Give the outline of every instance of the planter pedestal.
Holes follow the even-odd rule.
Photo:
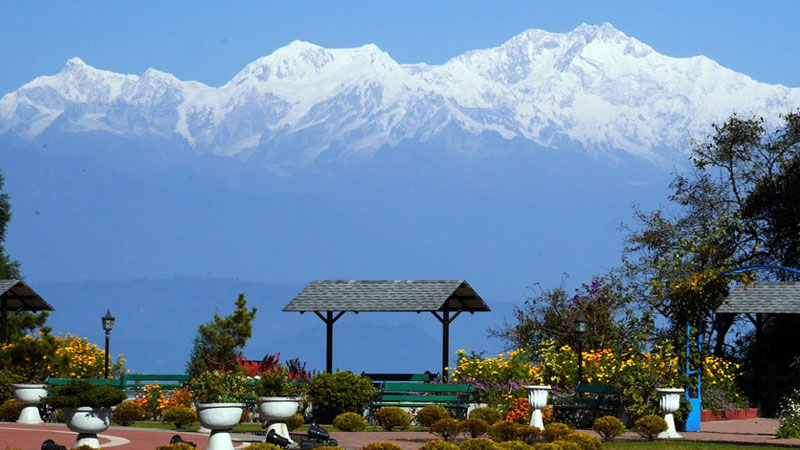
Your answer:
[[[70,430],[79,434],[73,447],[87,446],[91,448],[100,448],[99,442],[97,434],[108,429],[113,413],[112,408],[102,408],[81,407],[77,408],[63,408],[65,422]]]
[[[547,404],[548,395],[551,388],[550,386],[542,385],[528,385],[524,386],[527,391],[529,404],[533,410],[530,425],[543,431],[544,427],[542,417],[542,410]]]
[[[242,409],[246,406],[242,403],[198,403],[196,406],[198,420],[201,426],[211,430],[211,432],[206,450],[232,450],[234,449],[231,439],[230,432],[232,428],[239,424],[242,413]]]
[[[44,388],[45,384],[11,384],[14,394],[16,400],[23,404],[23,408],[16,423],[25,424],[41,424],[45,422],[41,418],[38,407],[41,402],[41,399],[47,396],[47,392]]]
[[[680,396],[684,393],[684,389],[657,388],[656,390],[659,395],[659,400],[660,408],[666,413],[664,418],[668,426],[667,430],[659,434],[658,437],[662,439],[681,439],[682,437],[677,431],[675,425],[673,413],[680,407]]]
[[[297,412],[301,399],[288,397],[261,397],[257,405],[259,414],[262,421],[275,421],[267,429],[267,434],[272,429],[277,434],[287,439],[292,443],[293,442],[290,437],[288,428],[284,421],[291,419]]]

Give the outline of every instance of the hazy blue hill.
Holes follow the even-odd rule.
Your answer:
[[[261,311],[257,331],[247,355],[255,358],[272,351],[302,358],[318,369],[324,366],[323,325],[315,316],[278,313],[309,279],[467,279],[497,313],[459,319],[454,325],[452,348],[496,350],[499,344],[485,341],[486,327],[499,324],[512,303],[523,301],[530,285],[556,286],[566,271],[573,285],[618,264],[622,237],[617,226],[629,219],[634,201],[649,209],[663,199],[669,172],[640,162],[595,159],[574,152],[546,150],[511,141],[507,150],[492,157],[478,151],[468,158],[437,151],[436,142],[381,149],[372,159],[348,159],[344,153],[334,154],[292,177],[280,177],[243,163],[206,157],[168,161],[147,150],[132,166],[93,156],[88,146],[77,156],[52,148],[21,149],[5,143],[0,148],[0,161],[14,214],[7,241],[10,254],[22,261],[25,278],[59,309],[53,318],[57,330],[86,334],[101,343],[99,318],[108,306],[120,318],[113,351],[129,354],[134,371],[181,371],[197,324],[209,320],[216,307],[223,313],[242,290]],[[336,326],[336,364],[348,369],[379,370],[429,369],[440,366],[440,327],[432,317],[389,318],[365,314],[343,318]],[[480,145],[492,146],[492,136],[482,136]]]

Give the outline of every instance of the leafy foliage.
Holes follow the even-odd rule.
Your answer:
[[[176,429],[180,429],[192,424],[197,421],[197,415],[194,409],[188,407],[178,406],[167,408],[163,415],[163,421],[174,425]]]
[[[502,415],[500,411],[495,408],[489,407],[480,407],[472,410],[469,414],[469,418],[473,419],[481,419],[487,422],[487,424],[492,425],[502,419]]]
[[[56,386],[42,402],[58,409],[68,408],[89,407],[111,407],[117,405],[126,399],[126,395],[120,390],[108,385],[103,385],[95,386],[90,381],[84,380],[70,380],[68,384],[61,386]]]
[[[626,429],[622,421],[615,417],[611,416],[604,416],[596,419],[593,424],[592,429],[600,434],[603,440],[607,442],[614,441],[616,437],[626,432]]]
[[[658,434],[667,430],[668,426],[665,420],[660,416],[653,414],[642,417],[636,421],[632,429],[646,439],[652,441]]]
[[[800,438],[800,389],[796,389],[784,399],[783,399],[778,417],[780,421],[780,425],[777,431],[776,437],[783,439],[795,439]]]
[[[370,443],[360,449],[362,450],[402,450],[402,448],[394,443],[386,442],[376,442],[374,443]]]
[[[431,440],[422,445],[418,450],[458,450],[458,446],[455,444],[441,440]]]
[[[485,420],[477,418],[469,418],[462,421],[461,424],[461,430],[463,434],[469,438],[477,438],[488,433],[489,429],[489,425]]]
[[[199,326],[198,331],[193,343],[193,347],[187,367],[187,373],[193,377],[212,370],[219,370],[227,372],[239,369],[238,361],[243,357],[241,353],[252,334],[252,322],[258,309],[254,308],[248,310],[244,294],[240,293],[235,303],[236,308],[231,315],[223,317],[215,314],[212,321]]]
[[[191,379],[189,388],[195,401],[199,403],[214,403],[237,402],[242,400],[251,394],[251,387],[244,375],[239,372],[226,373],[215,369],[214,371],[204,372]]]
[[[364,417],[360,414],[352,412],[347,412],[337,415],[333,422],[334,427],[342,431],[353,432],[363,431],[367,427],[367,423]]]
[[[429,405],[422,408],[417,414],[415,419],[418,424],[424,427],[430,427],[435,422],[439,420],[451,417],[447,409],[439,405]]]
[[[468,439],[460,443],[459,448],[461,450],[495,450],[495,443],[491,439],[485,438],[471,438],[473,439]]]
[[[448,418],[441,419],[430,425],[430,432],[439,436],[446,441],[451,442],[457,437],[461,430],[460,423],[456,419],[448,417]]]
[[[361,413],[372,399],[375,389],[370,378],[354,374],[348,371],[344,372],[338,371],[334,373],[319,373],[314,376],[308,386],[307,394],[309,402],[315,406],[311,411],[315,421],[319,423],[331,423],[336,416],[344,412],[352,412]]]
[[[138,421],[144,420],[147,415],[146,410],[132,401],[124,401],[118,405],[114,411],[112,420],[117,423],[123,426],[129,426]]]
[[[500,442],[514,440],[517,438],[518,424],[507,421],[496,421],[490,428],[489,433],[493,440]]]
[[[24,381],[24,377],[20,375],[15,373],[11,370],[7,369],[0,369],[0,402],[13,398],[13,390],[10,385],[13,384],[21,383]]]
[[[390,431],[395,428],[404,428],[410,426],[410,416],[406,411],[398,407],[382,407],[374,414],[377,421],[385,430]]]
[[[16,421],[19,417],[24,406],[22,403],[12,398],[6,400],[0,404],[0,420],[9,421]]]
[[[547,442],[552,442],[558,440],[563,439],[574,431],[567,424],[557,423],[552,423],[547,425],[546,425],[544,430],[542,431],[542,435]]]

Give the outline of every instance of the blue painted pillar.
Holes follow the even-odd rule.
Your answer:
[[[702,367],[697,367],[693,368],[691,364],[691,347],[695,346],[700,353],[701,349],[701,339],[699,335],[696,343],[692,342],[691,330],[691,326],[687,324],[686,368],[686,374],[690,381],[696,380],[696,388],[694,394],[690,388],[685,391],[685,396],[692,408],[685,422],[680,431],[686,431],[691,432],[700,431],[701,423],[701,375]]]

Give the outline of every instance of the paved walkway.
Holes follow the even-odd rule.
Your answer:
[[[753,419],[738,421],[703,422],[702,431],[693,433],[682,433],[686,440],[699,441],[770,445],[800,448],[800,439],[784,440],[775,439],[774,435],[778,425],[776,419]],[[102,448],[119,448],[119,450],[154,450],[157,446],[167,444],[173,435],[178,434],[185,440],[195,442],[200,450],[204,449],[207,443],[208,435],[197,433],[162,430],[119,427],[113,427],[99,435]],[[62,445],[71,446],[74,442],[76,434],[68,430],[63,424],[21,425],[2,421],[0,425],[0,449],[39,450],[43,441],[49,438]],[[405,450],[416,450],[425,442],[437,437],[426,432],[366,432],[356,433],[334,432],[330,436],[338,440],[339,446],[349,450],[356,450],[371,442],[393,442]],[[234,435],[234,446],[240,448],[264,438],[246,434]],[[635,433],[627,433],[623,439],[639,439]]]

